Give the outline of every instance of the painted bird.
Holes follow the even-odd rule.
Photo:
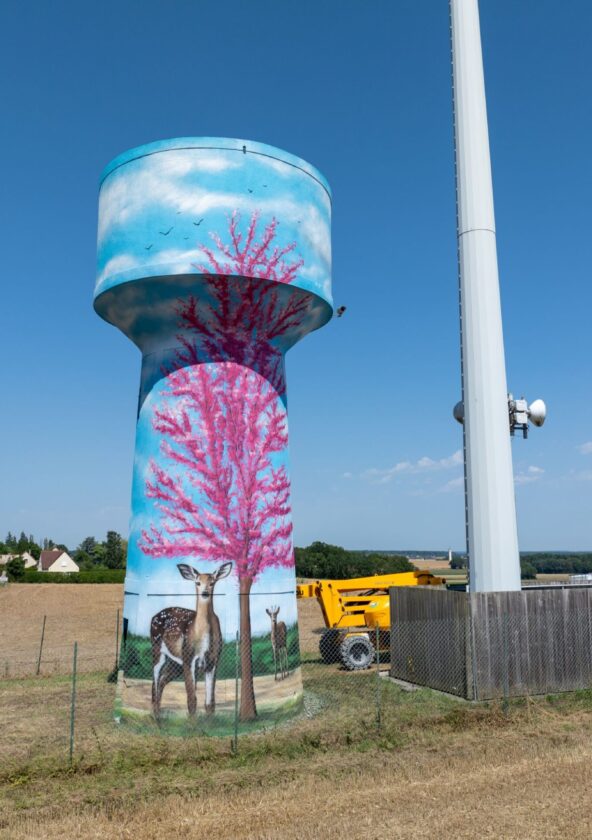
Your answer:
[[[338,307],[336,311],[336,317],[340,318],[341,317],[342,317],[346,310],[346,306],[342,305],[343,306]]]
[[[159,231],[160,234],[164,236],[168,236],[172,230],[173,228],[173,226],[171,226],[166,232],[164,231]]]
[[[204,219],[202,217],[200,220],[196,222],[194,220],[193,224],[194,226],[198,226],[202,223]]]

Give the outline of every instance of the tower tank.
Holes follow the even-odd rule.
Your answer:
[[[235,689],[239,686],[238,718],[247,727],[298,712],[302,698],[290,498],[286,388],[284,355],[293,344],[331,319],[331,194],[326,180],[312,165],[279,149],[251,141],[216,138],[183,138],[149,144],[121,154],[104,169],[100,185],[97,276],[94,301],[96,313],[130,337],[142,353],[124,606],[124,636],[118,694],[118,715],[129,720],[181,727],[197,718],[216,735],[227,732],[235,718]]]

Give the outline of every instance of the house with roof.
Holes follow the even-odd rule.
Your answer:
[[[39,562],[37,566],[38,571],[45,572],[70,573],[79,571],[79,567],[72,559],[66,551],[59,549],[53,549],[51,550],[43,550],[40,555]]]
[[[0,567],[4,567],[13,559],[20,557],[24,560],[25,564],[25,569],[37,568],[37,562],[33,556],[28,551],[19,555],[15,553],[9,554],[0,554]]]

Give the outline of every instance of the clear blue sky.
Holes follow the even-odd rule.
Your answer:
[[[326,175],[333,189],[333,297],[348,307],[346,315],[306,339],[287,356],[295,533],[297,545],[320,539],[356,548],[464,548],[463,499],[457,453],[462,431],[450,415],[460,389],[448,8],[446,0],[213,1],[75,3],[3,0],[0,30],[0,71],[2,79],[2,399],[0,446],[0,533],[23,530],[73,545],[90,533],[101,539],[108,527],[127,534],[140,358],[137,348],[93,312],[98,177],[105,163],[127,148],[161,138],[194,135],[242,137],[274,144],[310,161]],[[530,398],[544,397],[550,410],[546,427],[513,444],[521,549],[592,549],[592,309],[590,212],[592,115],[590,101],[592,11],[589,2],[480,0],[490,127],[509,388]]]

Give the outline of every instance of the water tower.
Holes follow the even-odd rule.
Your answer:
[[[129,336],[142,353],[124,612],[125,634],[119,700],[123,713],[159,719],[199,718],[221,732],[234,711],[235,638],[239,633],[240,720],[249,721],[298,708],[301,693],[290,494],[284,354],[294,343],[331,319],[331,192],[323,176],[307,162],[276,148],[244,140],[213,138],[183,138],[144,145],[118,156],[105,169],[100,186],[97,277],[94,306],[99,315]]]

